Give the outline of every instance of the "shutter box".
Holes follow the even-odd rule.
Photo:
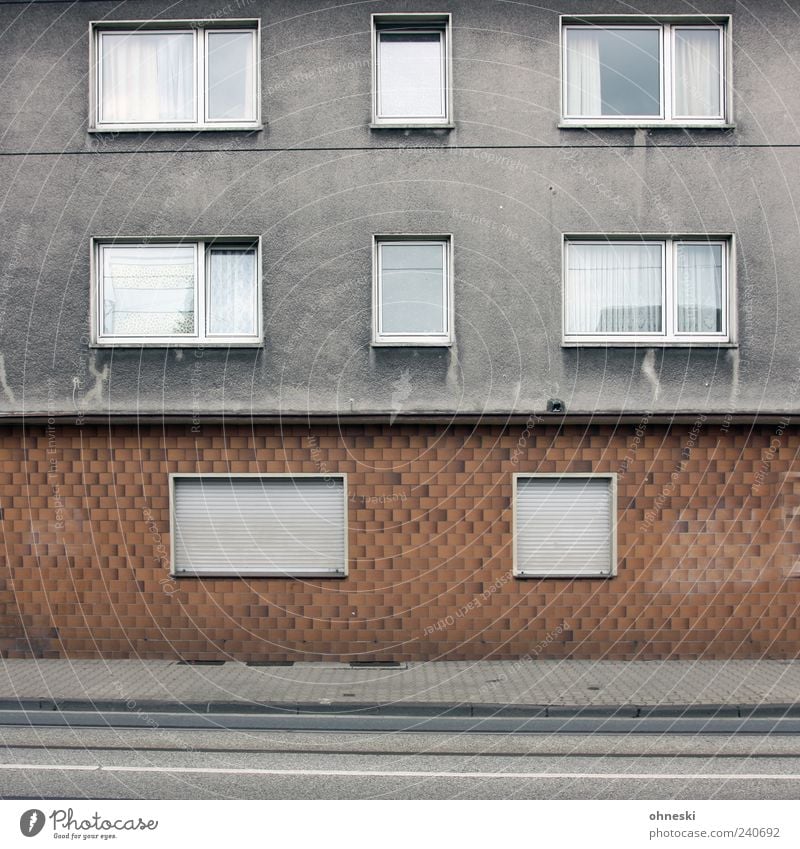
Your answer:
[[[616,575],[616,474],[582,475],[578,474],[550,475],[515,474],[514,479],[514,574],[518,577],[610,577]]]
[[[347,573],[347,483],[345,474],[234,475],[224,474],[172,474],[170,478],[172,574],[178,576],[344,577]]]

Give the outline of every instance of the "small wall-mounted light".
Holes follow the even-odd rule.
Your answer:
[[[565,413],[565,405],[563,401],[559,399],[549,399],[547,403],[547,411],[554,413]]]

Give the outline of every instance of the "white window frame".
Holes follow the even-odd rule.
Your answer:
[[[616,577],[618,564],[617,533],[618,511],[617,507],[618,495],[618,475],[612,472],[584,473],[531,473],[521,472],[513,474],[512,516],[513,560],[512,573],[514,577],[522,579],[568,578],[573,579],[602,579]],[[592,573],[579,573],[566,569],[549,569],[545,567],[535,571],[528,570],[522,571],[519,566],[518,555],[517,515],[518,511],[518,484],[519,480],[538,479],[605,479],[609,481],[609,496],[611,500],[611,537],[610,568],[602,572]]]
[[[425,13],[417,14],[391,13],[371,15],[372,42],[371,47],[372,75],[372,121],[370,126],[374,129],[387,128],[453,128],[452,95],[452,36],[451,15],[447,13]],[[398,33],[439,33],[441,40],[441,53],[443,88],[442,93],[444,110],[442,116],[428,117],[424,116],[382,117],[380,113],[380,54],[379,39],[381,32],[387,31]]]
[[[90,23],[90,121],[89,132],[128,132],[236,130],[256,130],[264,128],[261,122],[261,90],[260,19],[220,19],[216,20],[182,20],[94,21]],[[101,111],[102,61],[101,39],[105,33],[118,34],[127,32],[134,33],[147,32],[154,33],[183,32],[192,34],[194,39],[195,87],[194,117],[192,121],[178,122],[107,122],[102,120]],[[208,35],[214,32],[250,32],[254,40],[254,78],[252,112],[253,120],[208,119],[207,51]]]
[[[328,571],[276,572],[275,570],[249,571],[245,574],[240,573],[242,578],[258,577],[283,579],[302,578],[327,578],[338,579],[347,577],[349,573],[349,547],[348,478],[346,473],[305,473],[301,472],[275,473],[259,473],[198,472],[200,473],[169,473],[170,529],[170,576],[177,578],[202,578],[225,577],[231,579],[238,577],[229,570],[191,570],[175,571],[175,548],[177,536],[175,488],[175,479],[221,478],[230,479],[300,479],[341,480],[343,492],[344,550],[344,561],[341,569],[335,573]]]
[[[373,262],[373,332],[372,345],[379,347],[423,346],[438,347],[446,347],[453,344],[453,325],[454,321],[453,308],[453,251],[451,235],[420,235],[402,234],[400,235],[374,235],[372,252]],[[441,245],[443,250],[442,294],[444,307],[445,329],[443,333],[420,334],[386,333],[382,331],[382,274],[381,251],[383,245]]]
[[[657,127],[732,128],[732,46],[731,17],[726,15],[653,17],[642,16],[589,15],[585,17],[560,16],[561,119],[558,125],[563,128],[576,127]],[[660,87],[661,111],[659,116],[583,116],[567,115],[567,56],[566,45],[567,31],[571,29],[593,29],[604,28],[660,29]],[[678,29],[694,29],[717,30],[720,38],[720,101],[722,114],[717,116],[691,117],[677,115],[674,111],[675,90],[673,73],[674,33]]]
[[[623,347],[627,346],[676,347],[736,347],[735,240],[733,234],[674,234],[669,236],[638,234],[565,234],[562,238],[562,347]],[[614,245],[619,244],[660,245],[662,250],[662,331],[654,333],[569,333],[567,329],[567,285],[569,270],[569,248],[571,244],[591,244]],[[710,334],[678,332],[678,301],[676,287],[677,247],[684,243],[717,244],[722,246],[722,332]]]
[[[259,347],[263,346],[262,281],[261,238],[253,236],[221,237],[202,236],[198,237],[161,237],[157,238],[115,237],[94,237],[91,241],[91,332],[92,344],[97,347],[215,347]],[[103,252],[105,248],[126,246],[194,247],[195,279],[195,332],[191,335],[161,336],[131,336],[103,334]],[[251,336],[225,336],[208,333],[208,282],[207,271],[211,248],[252,248],[256,255],[256,284],[254,296],[254,306],[256,321],[256,333]]]

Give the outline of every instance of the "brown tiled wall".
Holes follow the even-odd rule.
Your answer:
[[[0,565],[0,650],[5,657],[122,657],[265,660],[545,658],[796,657],[800,646],[798,559],[800,544],[794,513],[800,509],[799,434],[778,426],[663,425],[583,426],[493,426],[377,425],[332,427],[220,426],[158,425],[79,426],[56,423],[0,430],[0,471],[4,545]],[[351,573],[345,580],[232,579],[171,579],[165,554],[169,551],[168,473],[172,471],[243,472],[348,472]],[[512,473],[614,471],[619,473],[618,577],[604,580],[512,579],[511,517]]]

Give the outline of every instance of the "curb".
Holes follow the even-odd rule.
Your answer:
[[[420,717],[536,718],[800,718],[800,703],[673,705],[556,705],[425,702],[283,702],[267,703],[224,701],[184,702],[161,700],[22,699],[0,698],[0,711],[45,712],[105,712],[131,714],[163,713],[176,714],[237,714],[281,716],[316,715]]]

